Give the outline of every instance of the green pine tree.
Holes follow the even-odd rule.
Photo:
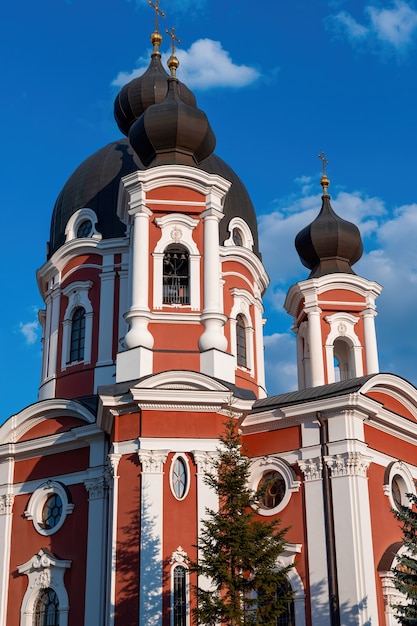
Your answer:
[[[400,506],[398,511],[394,511],[394,515],[400,523],[403,536],[403,544],[407,550],[405,554],[399,557],[397,564],[393,569],[394,579],[394,584],[399,591],[404,594],[406,601],[404,604],[399,604],[393,605],[397,619],[402,626],[417,626],[417,512],[415,508],[411,508],[417,506],[417,496],[411,494],[407,494],[411,506]]]
[[[221,444],[212,472],[206,473],[205,482],[217,493],[219,500],[219,511],[208,510],[198,542],[199,561],[190,565],[197,575],[207,577],[211,582],[211,589],[196,587],[197,606],[194,610],[194,623],[209,626],[220,624],[229,626],[276,625],[276,618],[286,610],[292,597],[287,581],[288,567],[277,569],[277,560],[284,548],[286,529],[281,529],[279,520],[268,521],[256,515],[257,504],[262,494],[252,492],[248,487],[250,461],[241,451],[241,441],[235,421],[231,416],[225,424],[225,434],[220,438]]]

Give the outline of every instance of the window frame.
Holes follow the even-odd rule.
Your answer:
[[[62,324],[63,328],[62,339],[61,371],[65,371],[69,367],[80,364],[90,364],[91,360],[92,340],[93,310],[89,295],[90,290],[93,285],[93,281],[75,281],[66,286],[62,291],[63,295],[68,298],[68,304],[64,314]],[[75,311],[82,307],[85,311],[85,331],[84,354],[83,359],[72,361],[70,360],[71,354],[72,318]]]
[[[191,482],[190,477],[190,468],[189,461],[186,455],[181,453],[176,453],[173,457],[171,462],[169,478],[170,485],[171,491],[175,499],[179,501],[183,501],[187,496],[189,492]],[[175,490],[174,481],[174,477],[175,463],[180,460],[183,463],[185,471],[186,479],[186,484],[184,494],[180,497],[176,494]]]
[[[171,565],[170,576],[171,581],[170,590],[170,626],[178,626],[177,622],[175,621],[174,604],[175,592],[174,594],[175,585],[175,581],[174,577],[176,568],[180,567],[185,571],[185,575],[184,579],[185,583],[185,619],[183,623],[179,625],[180,626],[190,626],[190,590],[189,569],[187,563],[187,554],[180,545],[173,553],[170,561]]]

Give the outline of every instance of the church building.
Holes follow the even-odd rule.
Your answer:
[[[197,558],[195,547],[208,506],[215,510],[219,503],[203,479],[216,453],[227,414],[235,415],[251,460],[250,486],[270,485],[258,513],[268,519],[279,517],[287,530],[285,550],[276,566],[294,564],[287,581],[295,596],[276,626],[395,626],[392,603],[400,600],[390,572],[401,549],[401,532],[391,510],[407,502],[406,493],[416,493],[417,463],[417,389],[396,375],[379,372],[375,319],[380,285],[357,275],[352,268],[363,252],[359,229],[333,212],[324,166],[322,205],[315,220],[298,234],[295,244],[307,277],[289,289],[284,307],[292,318],[297,348],[298,390],[269,397],[265,387],[262,299],[269,282],[259,249],[256,214],[246,188],[234,171],[215,152],[215,135],[204,112],[198,108],[194,95],[177,77],[178,61],[173,51],[165,71],[159,50],[162,38],[157,28],[151,36],[153,51],[148,69],[121,89],[114,106],[116,123],[126,138],[114,141],[85,160],[66,182],[53,209],[47,257],[36,276],[45,307],[38,315],[43,329],[43,355],[38,401],[10,417],[0,428],[0,626],[192,626],[193,593],[186,557]]]

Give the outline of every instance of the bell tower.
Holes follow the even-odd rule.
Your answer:
[[[286,310],[294,318],[294,331],[297,337],[298,389],[303,389],[379,372],[375,322],[376,310],[375,301],[382,289],[380,285],[356,275],[351,266],[361,258],[363,250],[360,233],[356,225],[341,218],[332,209],[328,188],[330,183],[325,170],[326,161],[322,152],[322,170],[321,185],[323,189],[321,210],[315,220],[297,235],[295,245],[303,265],[310,269],[310,277],[290,287],[284,306]]]

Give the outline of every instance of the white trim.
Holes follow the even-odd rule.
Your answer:
[[[406,464],[402,461],[394,461],[387,466],[384,478],[383,490],[384,494],[388,496],[392,509],[398,510],[398,506],[394,500],[392,490],[392,483],[395,476],[400,477],[400,484],[401,506],[410,506],[410,502],[406,494],[409,493],[416,495],[416,486],[410,470]]]
[[[228,225],[228,230],[230,234],[229,238],[225,241],[223,245],[227,247],[233,246],[237,248],[244,247],[252,251],[254,242],[252,233],[248,225],[242,218],[238,217],[233,217],[230,221]],[[233,239],[233,230],[236,228],[238,231],[242,238],[242,246],[237,246]]]
[[[63,330],[62,341],[61,371],[65,371],[67,367],[76,363],[70,363],[71,336],[72,322],[72,315],[77,308],[82,307],[85,311],[85,334],[84,357],[79,363],[89,364],[91,361],[92,335],[93,317],[93,309],[88,296],[89,291],[93,285],[93,281],[74,281],[61,291],[68,299],[68,303],[62,323]]]
[[[96,229],[96,225],[98,221],[97,215],[92,209],[86,208],[81,208],[70,217],[65,228],[65,243],[75,239],[80,239],[77,235],[77,231],[82,222],[86,221],[90,221],[91,225],[91,231],[87,238],[91,238],[101,240],[102,236]]]
[[[272,509],[267,509],[260,507],[256,511],[261,515],[267,517],[275,515],[284,509],[288,504],[292,494],[299,491],[301,482],[295,479],[292,469],[287,462],[275,455],[269,455],[251,461],[249,476],[249,487],[252,491],[256,491],[263,476],[270,471],[276,471],[281,475],[285,482],[286,488],[284,496],[277,506]]]
[[[57,595],[59,603],[59,619],[60,626],[67,626],[68,622],[68,613],[69,609],[68,596],[64,583],[64,578],[65,570],[71,567],[71,560],[58,560],[51,554],[42,549],[24,564],[17,567],[19,574],[25,574],[28,578],[28,585],[22,602],[20,626],[33,626],[33,614],[36,601],[40,591],[47,588],[52,588]]]
[[[57,481],[53,480],[49,480],[36,489],[32,495],[28,503],[27,508],[24,512],[24,517],[32,522],[37,533],[44,536],[49,536],[55,534],[63,525],[66,519],[67,515],[72,513],[74,509],[74,505],[71,501],[64,485]],[[62,513],[56,525],[51,528],[45,528],[43,525],[42,515],[44,506],[49,497],[54,494],[58,495],[62,503]]]
[[[235,359],[235,367],[245,371],[248,370],[253,378],[255,374],[254,361],[254,331],[250,308],[254,301],[253,296],[247,291],[240,289],[232,289],[231,293],[234,299],[232,308],[230,314],[230,350]],[[237,364],[237,317],[239,314],[243,317],[245,324],[246,360],[246,368]]]
[[[191,482],[190,477],[191,475],[190,470],[189,461],[186,455],[182,453],[177,453],[173,457],[171,461],[169,475],[169,482],[171,491],[175,499],[180,501],[184,500],[187,496],[189,492]],[[183,462],[185,471],[185,488],[184,493],[180,498],[175,492],[173,479],[174,475],[174,467],[177,460],[181,460]]]
[[[154,259],[153,298],[153,305],[154,309],[161,309],[165,306],[163,303],[163,292],[162,288],[163,280],[163,263],[164,253],[167,246],[175,243],[179,245],[183,245],[189,253],[190,287],[190,302],[191,310],[200,310],[200,268],[201,256],[192,236],[193,231],[200,221],[183,214],[173,213],[160,218],[155,218],[155,223],[161,230],[161,236],[155,247],[154,251],[152,255]]]
[[[188,554],[179,546],[175,552],[173,552],[170,562],[171,566],[170,571],[170,622],[171,626],[174,626],[174,572],[177,567],[182,567],[185,571],[185,582],[186,590],[185,588],[186,600],[186,626],[190,626],[190,589],[189,570],[187,562]]]
[[[335,382],[335,375],[334,360],[335,354],[334,345],[337,340],[342,340],[347,344],[349,352],[349,362],[353,370],[348,376],[348,378],[363,376],[362,347],[358,337],[354,331],[354,327],[359,320],[359,318],[351,314],[344,312],[339,312],[324,318],[330,325],[330,331],[326,339],[325,345],[327,372],[327,383]]]

